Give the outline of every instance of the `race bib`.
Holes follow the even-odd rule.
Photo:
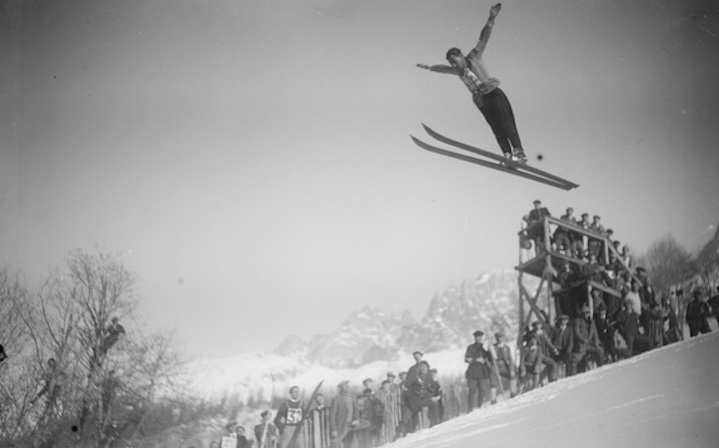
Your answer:
[[[302,409],[298,408],[289,408],[287,414],[286,424],[292,425],[301,423],[302,418]]]

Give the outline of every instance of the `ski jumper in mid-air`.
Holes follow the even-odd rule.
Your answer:
[[[495,78],[491,77],[482,58],[483,53],[486,48],[495,20],[501,9],[501,2],[490,8],[489,19],[481,31],[478,43],[465,57],[458,48],[451,48],[446,54],[446,58],[451,65],[433,65],[417,64],[417,67],[440,73],[453,74],[459,76],[472,94],[473,101],[482,113],[492,130],[505,157],[516,162],[526,163],[527,159],[522,147],[513,112],[507,96],[499,87],[500,81]]]

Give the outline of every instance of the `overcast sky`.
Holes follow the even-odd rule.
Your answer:
[[[136,275],[142,315],[151,327],[177,329],[189,353],[212,357],[273,348],[288,334],[307,336],[335,329],[348,313],[366,304],[391,312],[409,310],[420,318],[434,293],[488,270],[516,266],[519,222],[537,197],[557,216],[570,204],[579,212],[599,213],[618,238],[640,254],[653,241],[669,233],[694,251],[712,235],[719,216],[719,7],[715,1],[645,0],[505,1],[485,54],[485,62],[511,100],[530,163],[582,184],[578,190],[567,192],[423,151],[410,142],[409,133],[423,138],[422,121],[449,136],[497,152],[495,139],[459,78],[415,69],[415,63],[444,63],[445,50],[456,45],[467,52],[475,44],[492,3],[474,0],[166,0],[144,1],[83,0],[39,1],[3,5],[0,44],[5,69],[2,74],[0,180],[0,259],[35,281],[74,248],[114,252]]]

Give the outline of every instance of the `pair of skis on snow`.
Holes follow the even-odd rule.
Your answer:
[[[510,160],[500,155],[451,139],[440,134],[423,124],[425,131],[432,137],[438,141],[473,154],[473,156],[441,148],[428,144],[410,134],[411,139],[420,147],[428,151],[482,166],[534,181],[565,190],[570,190],[580,185],[529,165]]]

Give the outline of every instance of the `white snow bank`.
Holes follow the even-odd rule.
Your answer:
[[[719,368],[719,331],[656,350],[637,357],[564,380],[490,407],[486,407],[427,430],[421,431],[391,444],[389,448],[427,448],[552,447],[673,448],[680,447],[719,448],[719,386],[716,381]]]

